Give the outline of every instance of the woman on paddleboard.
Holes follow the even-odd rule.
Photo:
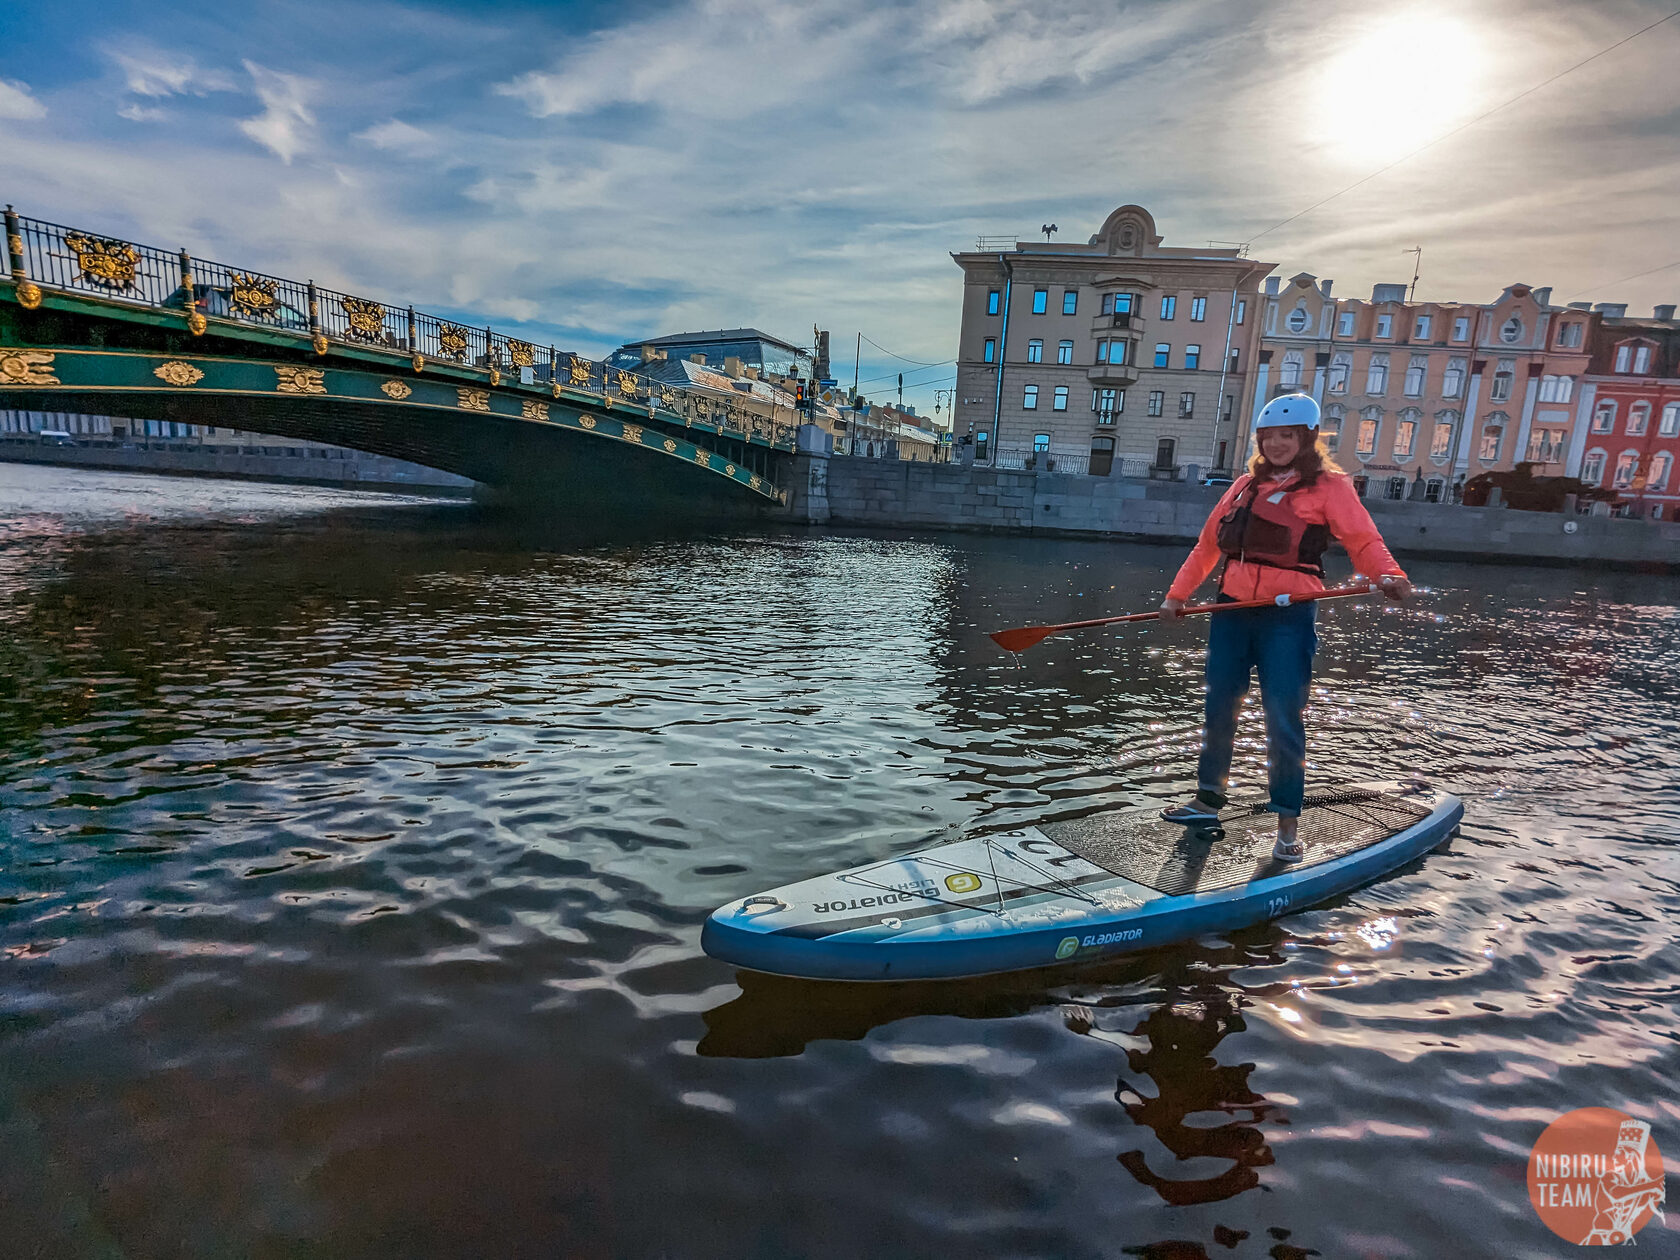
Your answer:
[[[1321,558],[1332,537],[1343,544],[1359,572],[1376,575],[1385,595],[1399,602],[1411,594],[1411,585],[1387,549],[1351,481],[1334,463],[1319,433],[1320,407],[1310,396],[1296,393],[1275,397],[1262,408],[1255,423],[1258,452],[1215,507],[1160,607],[1163,620],[1175,620],[1193,593],[1220,562],[1219,603],[1323,591]],[[1279,817],[1274,858],[1298,863],[1306,854],[1297,829],[1304,793],[1305,729],[1303,719],[1316,647],[1315,602],[1214,614],[1210,619],[1206,672],[1205,724],[1195,797],[1190,803],[1162,810],[1164,819],[1192,826],[1215,824],[1226,797],[1237,715],[1253,669],[1258,671],[1268,741],[1270,810]]]

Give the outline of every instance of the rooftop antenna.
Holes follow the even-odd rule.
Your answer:
[[[1415,291],[1421,269],[1421,259],[1422,249],[1421,245],[1401,251],[1408,253],[1413,253],[1416,257],[1413,277],[1408,298],[1408,303],[1415,301]]]
[[[1053,234],[1059,230],[1058,225],[1052,223],[1041,225],[1041,230],[1045,235],[1048,243]]]

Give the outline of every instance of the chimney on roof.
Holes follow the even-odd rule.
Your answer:
[[[1568,309],[1579,311],[1590,311],[1593,305],[1589,302],[1576,301],[1568,304]]]
[[[758,380],[760,375],[758,367],[754,366],[744,366],[741,370],[741,374],[751,380]]]
[[[1607,318],[1621,318],[1625,316],[1627,308],[1627,303],[1596,303],[1593,309]]]
[[[727,356],[723,362],[723,369],[726,374],[733,378],[739,379],[743,374],[743,364],[740,358],[733,356]]]
[[[1324,298],[1330,298],[1333,282],[1331,279],[1325,279],[1321,283],[1320,290]]]
[[[1545,286],[1547,287],[1536,288],[1532,291],[1535,299],[1540,306],[1545,307],[1549,306],[1552,290],[1552,286]]]
[[[1671,321],[1675,318],[1676,304],[1666,304],[1654,306],[1654,318],[1666,321]]]
[[[706,363],[706,354],[697,352],[688,356],[688,362],[704,366]]]
[[[668,357],[664,349],[651,345],[644,345],[638,348],[643,362],[663,361]]]
[[[1371,300],[1374,304],[1389,303],[1402,303],[1405,299],[1407,285],[1403,283],[1391,284],[1377,284],[1373,286]]]
[[[1265,292],[1267,296],[1277,296],[1280,285],[1280,277],[1274,275],[1266,277],[1265,288]]]

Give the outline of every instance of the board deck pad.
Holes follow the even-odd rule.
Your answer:
[[[1139,820],[1135,814],[1102,813],[1042,826],[1043,833],[1061,847],[1110,872],[1169,896],[1231,888],[1279,871],[1306,869],[1365,848],[1427,817],[1431,810],[1422,804],[1382,792],[1356,791],[1310,797],[1303,803],[1299,835],[1308,847],[1305,861],[1284,865],[1270,856],[1276,833],[1276,818],[1259,803],[1234,803],[1224,810],[1218,825],[1226,831],[1223,839],[1209,839],[1204,831],[1161,819]]]

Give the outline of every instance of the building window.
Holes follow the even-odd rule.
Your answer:
[[[1338,319],[1337,335],[1344,337],[1354,336],[1355,312],[1351,311],[1346,311],[1341,313]]]
[[[1306,332],[1312,321],[1309,312],[1303,307],[1299,305],[1292,310],[1287,318],[1286,325],[1291,333],[1300,334]]]
[[[1372,355],[1368,369],[1366,391],[1368,395],[1380,396],[1386,393],[1386,386],[1388,367],[1388,356],[1385,352]]]
[[[1595,408],[1590,430],[1594,433],[1608,433],[1613,430],[1617,409],[1615,401],[1611,399],[1603,399],[1598,402]]]
[[[1185,359],[1184,366],[1186,370],[1195,370],[1199,368],[1199,362],[1201,347],[1197,344],[1187,344],[1185,348]]]
[[[1073,361],[1073,353],[1074,343],[1070,340],[1062,340],[1058,342],[1057,359],[1057,364],[1071,365]]]
[[[1396,459],[1409,459],[1413,456],[1417,427],[1417,422],[1412,419],[1402,419],[1397,423],[1393,452]]]
[[[1631,344],[1622,344],[1617,347],[1614,362],[1614,371],[1620,373],[1629,372],[1631,365],[1633,348]]]
[[[1437,477],[1428,480],[1425,484],[1425,502],[1436,503],[1441,502],[1444,489],[1444,479]]]
[[[1334,394],[1342,394],[1347,392],[1351,373],[1351,356],[1345,352],[1337,352],[1331,359],[1328,376],[1328,390]]]
[[[1588,452],[1583,461],[1580,477],[1583,482],[1595,485],[1602,484],[1607,458],[1607,452],[1601,449],[1595,449]]]
[[[1651,404],[1647,401],[1642,400],[1632,404],[1629,409],[1626,430],[1627,435],[1632,436],[1644,435],[1647,431],[1651,409]]]
[[[1680,434],[1680,403],[1672,403],[1665,405],[1659,425],[1659,436],[1666,437],[1673,437]]]
[[[991,290],[988,292],[987,305],[987,314],[994,316],[999,314],[1001,294],[999,290]]]
[[[1032,314],[1046,314],[1048,293],[1047,289],[1036,289],[1033,294],[1032,309]]]
[[[1152,417],[1158,417],[1163,415],[1164,403],[1164,391],[1151,391],[1148,397],[1147,414]]]
[[[1053,399],[1053,411],[1064,412],[1068,410],[1069,387],[1065,386],[1058,386],[1054,388]]]
[[[1115,417],[1123,411],[1124,393],[1111,387],[1093,391],[1092,409],[1096,416],[1098,425],[1112,426],[1115,422]]]
[[[1367,458],[1373,454],[1376,449],[1380,422],[1376,418],[1368,417],[1361,420],[1359,427],[1356,452],[1359,456]]]
[[[1546,464],[1557,462],[1562,458],[1566,431],[1562,428],[1536,428],[1531,431],[1529,445],[1525,455],[1526,461]]]
[[[1194,413],[1195,394],[1191,392],[1185,392],[1180,394],[1179,413],[1180,417],[1192,417]]]
[[[1033,440],[1033,451],[1035,456],[1048,454],[1050,448],[1050,435],[1046,433],[1035,433]]]
[[[1113,295],[1109,294],[1102,294],[1100,300],[1100,313],[1105,316],[1111,314],[1113,307]]]
[[[1407,397],[1419,397],[1423,394],[1427,372],[1427,357],[1419,355],[1415,355],[1410,358],[1405,378],[1404,391]]]
[[[1403,476],[1392,476],[1387,479],[1385,485],[1385,499],[1393,501],[1403,500],[1406,494],[1407,482]]]
[[[1160,317],[1164,320],[1174,319],[1176,307],[1176,296],[1167,295],[1161,298]]]
[[[1078,290],[1069,289],[1064,291],[1062,310],[1063,315],[1073,315],[1077,313]]]
[[[1486,463],[1498,461],[1504,427],[1500,424],[1489,423],[1484,427],[1478,452],[1478,458]]]
[[[1497,362],[1489,397],[1491,401],[1498,402],[1508,401],[1511,395],[1514,378],[1514,360],[1502,359]]]
[[[996,344],[995,339],[987,338],[984,343],[983,360],[986,363],[993,363],[995,359]]]
[[[1038,402],[1038,391],[1039,387],[1035,384],[1026,384],[1023,391],[1023,408],[1027,410],[1036,410]]]
[[[1539,394],[1539,400],[1543,402],[1571,402],[1573,390],[1573,378],[1566,376],[1542,376]]]
[[[1652,459],[1645,487],[1647,491],[1665,491],[1672,466],[1673,457],[1670,452],[1662,451],[1655,454]]]
[[[1094,362],[1100,364],[1107,362],[1108,346],[1109,343],[1105,340],[1098,340]]]
[[[1392,315],[1385,313],[1377,316],[1375,337],[1387,339],[1392,335]]]
[[[1206,302],[1206,297],[1192,297],[1190,319],[1194,321],[1201,321],[1205,320]]]
[[[1028,341],[1026,361],[1030,363],[1037,363],[1042,362],[1043,343],[1042,339],[1032,339]]]
[[[1240,352],[1240,348],[1234,346],[1230,352],[1230,356],[1228,368],[1230,372],[1235,373],[1239,370]]]
[[[1422,341],[1428,339],[1432,322],[1431,316],[1424,314],[1417,317],[1414,329],[1414,339]]]
[[[1583,324],[1577,322],[1571,322],[1560,325],[1557,340],[1559,346],[1566,348],[1577,348],[1581,345]]]
[[[1169,367],[1170,351],[1170,343],[1158,343],[1155,348],[1154,363],[1155,368],[1165,368]]]
[[[1133,311],[1136,300],[1135,295],[1128,293],[1116,293],[1113,297],[1113,314],[1118,315],[1129,315]]]
[[[1447,398],[1458,398],[1462,393],[1466,369],[1466,360],[1454,358],[1449,361],[1443,376],[1442,395]]]
[[[1131,342],[1121,339],[1116,339],[1109,344],[1109,363],[1116,365],[1125,365],[1129,360],[1129,349]]]
[[[1639,375],[1648,372],[1650,365],[1651,347],[1647,345],[1641,345],[1636,348],[1634,359],[1633,371]]]
[[[1455,319],[1452,341],[1466,341],[1470,335],[1470,317],[1460,316]]]
[[[1439,413],[1433,429],[1430,451],[1431,460],[1442,462],[1449,458],[1455,417],[1450,413]]]
[[[1280,369],[1279,384],[1283,386],[1300,386],[1304,362],[1301,352],[1294,350],[1289,350],[1283,357]]]
[[[1501,327],[1499,335],[1502,342],[1509,345],[1513,345],[1521,339],[1525,327],[1520,317],[1513,314],[1504,323]]]
[[[1613,488],[1620,490],[1631,488],[1639,463],[1639,451],[1627,450],[1618,457],[1612,482]]]
[[[1236,310],[1234,322],[1239,325],[1244,324],[1246,317],[1246,308],[1247,304],[1246,299],[1239,299],[1236,305]]]
[[[1338,448],[1344,416],[1340,406],[1331,406],[1325,410],[1321,423],[1320,433],[1329,452],[1334,454]]]

